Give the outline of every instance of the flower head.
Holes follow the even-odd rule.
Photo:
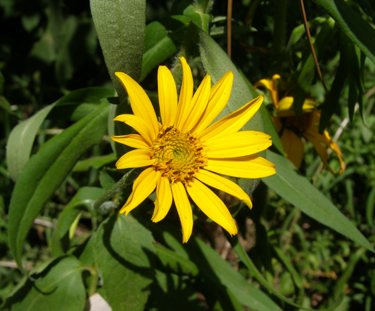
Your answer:
[[[258,81],[254,87],[262,86],[266,87],[271,93],[272,100],[276,111],[276,117],[273,118],[276,128],[280,135],[281,140],[286,157],[299,169],[302,162],[304,151],[304,144],[300,137],[303,136],[311,142],[329,171],[335,174],[342,174],[346,168],[340,149],[332,140],[328,132],[324,130],[323,134],[319,134],[319,124],[322,110],[316,109],[317,101],[309,98],[304,101],[302,109],[304,115],[295,115],[293,104],[294,99],[293,96],[285,96],[279,100],[278,91],[276,81],[280,79],[280,75],[274,75],[272,81],[265,79]],[[331,148],[336,154],[340,163],[340,168],[338,172],[334,172],[328,164],[328,152],[326,147]]]
[[[193,79],[191,70],[185,59],[181,57],[183,72],[183,80],[179,100],[177,96],[176,84],[170,71],[163,65],[158,68],[158,88],[161,124],[158,120],[152,104],[144,91],[134,80],[124,73],[119,72],[115,73],[126,88],[134,115],[126,114],[117,116],[114,120],[124,122],[133,128],[138,133],[111,137],[115,141],[136,148],[121,157],[115,165],[119,169],[141,167],[145,168],[133,184],[133,191],[120,212],[127,214],[141,203],[156,189],[156,200],[152,221],[157,222],[165,218],[174,200],[180,218],[183,234],[183,242],[187,242],[192,233],[193,217],[188,195],[209,218],[219,224],[232,235],[237,234],[237,227],[227,208],[219,197],[211,190],[206,185],[223,191],[239,199],[251,208],[252,204],[250,198],[237,184],[215,173],[241,178],[258,178],[270,176],[275,173],[274,165],[255,153],[267,149],[272,143],[269,135],[255,131],[239,131],[260,107],[262,100],[260,96],[224,118],[210,125],[223,109],[230,97],[233,79],[233,75],[230,71],[224,75],[220,81],[211,88],[211,79],[208,73],[193,96]]]

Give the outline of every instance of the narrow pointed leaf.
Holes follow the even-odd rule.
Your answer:
[[[352,222],[341,213],[330,201],[303,176],[297,173],[292,164],[285,157],[278,155],[274,152],[268,151],[267,155],[267,159],[276,165],[276,174],[272,176],[263,179],[264,183],[286,200],[314,219],[354,241],[371,251],[375,252],[373,247],[370,243],[355,226]]]
[[[355,11],[350,7],[348,3],[343,0],[314,0],[314,2],[321,6],[335,20],[341,29],[349,38],[353,42],[375,63],[375,29],[367,22]]]
[[[18,179],[13,192],[9,210],[9,220],[8,235],[10,248],[15,259],[20,268],[23,245],[29,230],[33,224],[33,222],[49,198],[64,180],[80,157],[90,148],[99,142],[102,138],[106,131],[106,120],[108,116],[109,108],[109,104],[102,104],[97,111],[87,116],[47,142],[40,151],[29,160],[22,171]]]

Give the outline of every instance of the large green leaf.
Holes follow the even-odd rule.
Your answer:
[[[335,19],[337,23],[343,32],[375,63],[375,32],[374,28],[369,25],[366,21],[343,0],[312,0],[316,3],[322,7],[329,14]]]
[[[109,74],[121,101],[125,99],[126,94],[122,85],[116,77],[115,72],[120,71],[126,73],[136,80],[140,78],[144,44],[145,20],[146,0],[140,0],[136,1],[124,0],[112,1],[92,0],[90,2],[93,19]]]
[[[5,301],[0,310],[25,311],[35,311],[46,310],[63,311],[67,310],[72,311],[81,311],[84,307],[86,299],[86,293],[82,279],[82,272],[83,268],[78,260],[73,257],[61,257],[51,261],[46,265],[41,268],[39,267],[30,273],[31,279],[26,276],[21,281],[13,292]]]
[[[87,209],[90,210],[92,205],[100,196],[104,194],[105,190],[101,188],[91,187],[81,187],[78,191],[73,198],[65,208],[59,217],[51,242],[51,255],[54,257],[64,255],[67,251],[70,245],[70,229],[75,220],[79,216],[83,209]]]
[[[344,216],[330,201],[303,176],[298,173],[291,162],[284,157],[268,150],[267,155],[267,159],[276,165],[276,174],[272,176],[263,179],[264,183],[270,188],[286,200],[314,219],[347,237],[363,246],[374,253],[374,248],[370,243],[360,232],[351,221]]]
[[[176,52],[179,45],[184,37],[184,33],[190,21],[186,16],[173,16],[170,18],[159,22],[157,21],[147,25],[145,33],[145,51],[143,58],[141,76],[139,80],[142,81],[149,73],[154,68]]]
[[[268,296],[255,286],[250,283],[227,262],[212,248],[198,238],[192,237],[186,245],[182,246],[179,240],[181,235],[177,228],[164,222],[163,231],[159,231],[156,226],[150,226],[153,230],[157,241],[176,252],[180,256],[194,263],[199,270],[199,277],[203,280],[207,287],[207,291],[220,292],[221,297],[217,297],[221,304],[229,303],[230,306],[232,300],[232,308],[227,308],[223,310],[233,309],[236,301],[254,310],[261,311],[271,310],[274,311],[281,310]],[[232,294],[235,300],[231,299]]]
[[[140,311],[144,310],[149,294],[149,287],[153,281],[154,269],[154,258],[155,252],[152,235],[136,220],[130,215],[126,217],[120,213],[109,218],[101,224],[96,234],[95,243],[95,258],[98,269],[103,281],[103,297],[111,306],[113,310],[119,311],[124,310]]]
[[[114,90],[104,88],[94,87],[92,88],[87,88],[74,91],[58,100],[58,101],[48,106],[37,112],[34,116],[19,124],[12,130],[8,140],[6,153],[8,170],[12,179],[16,181],[18,177],[29,158],[36,135],[41,125],[46,118],[64,118],[74,120],[78,120],[89,114],[97,109],[98,104],[102,103],[104,99],[114,95]]]
[[[18,179],[13,192],[9,209],[9,225],[8,229],[9,243],[12,253],[18,265],[21,269],[21,258],[23,245],[24,241],[33,222],[46,202],[66,177],[80,157],[90,148],[95,145],[101,140],[107,129],[106,124],[109,108],[109,104],[104,104],[98,107],[97,111],[87,116],[47,142],[36,155],[35,155],[27,162]]]
[[[234,80],[231,95],[227,105],[216,119],[219,119],[227,115],[243,106],[257,96],[258,94],[251,84],[246,81],[245,80],[220,46],[207,34],[201,30],[200,35],[200,50],[202,61],[206,71],[211,77],[213,83],[218,82],[223,75],[230,70],[234,73]],[[255,130],[265,132],[270,135],[271,135],[273,144],[282,152],[281,142],[270,117],[270,116],[263,104],[259,110],[243,128],[245,130]],[[257,183],[255,180],[249,179],[240,179],[238,183],[244,190],[252,192]],[[266,152],[263,152],[259,155],[264,156]]]

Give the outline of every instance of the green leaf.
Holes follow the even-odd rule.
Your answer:
[[[90,2],[93,19],[108,71],[117,92],[120,98],[120,102],[124,100],[126,96],[125,90],[120,82],[115,75],[116,71],[124,72],[137,81],[140,78],[144,45],[146,0],[135,1],[125,0],[112,1],[92,0]]]
[[[95,253],[96,263],[100,274],[103,280],[103,298],[109,303],[113,310],[144,310],[149,294],[149,287],[153,280],[154,270],[154,265],[153,261],[155,252],[152,235],[130,215],[126,217],[123,215],[118,214],[109,218],[101,224],[96,234],[95,249]]]
[[[160,22],[154,22],[148,25],[147,24],[145,35],[145,52],[143,56],[142,69],[140,80],[141,81],[149,74],[151,70],[164,61],[173,54],[177,52],[177,46],[179,46],[184,36],[184,33],[189,22],[189,18],[182,16],[172,16],[169,20],[164,20],[165,26]]]
[[[297,173],[292,163],[284,157],[277,154],[271,151],[267,151],[267,159],[276,165],[276,174],[272,176],[262,179],[265,184],[274,191],[286,200],[314,219],[356,242],[373,252],[375,252],[373,247],[370,243],[360,232],[351,221],[344,216],[332,203],[303,176]]]
[[[116,161],[116,157],[114,153],[111,153],[111,154],[103,156],[92,157],[88,159],[84,160],[78,162],[73,169],[73,172],[81,172],[88,171],[90,167],[92,167],[98,169],[112,162]]]
[[[27,162],[18,179],[14,189],[9,208],[9,225],[8,232],[10,248],[15,259],[20,268],[22,267],[21,262],[21,258],[24,241],[33,222],[49,198],[64,180],[80,157],[90,148],[98,143],[102,138],[106,131],[106,123],[109,109],[109,105],[103,103],[103,106],[99,106],[97,111],[89,115],[51,139]]]
[[[321,6],[335,20],[341,29],[349,38],[353,42],[375,63],[375,32],[374,28],[369,25],[366,21],[343,0],[314,0],[314,2]]]
[[[91,187],[84,187],[80,188],[73,198],[65,208],[63,212],[60,215],[57,223],[55,229],[54,233],[51,240],[51,253],[52,257],[55,257],[63,255],[68,251],[70,244],[70,239],[69,234],[70,228],[76,218],[84,209],[91,210],[92,203],[96,201],[103,193],[104,195],[105,190],[101,188]]]
[[[107,102],[107,98],[115,96],[115,92],[114,89],[111,89],[99,87],[91,87],[75,90],[59,99],[56,104],[52,111],[48,115],[48,119],[69,120],[73,121],[77,121],[83,118],[97,109],[99,104]]]
[[[183,273],[184,274],[193,276],[197,276],[199,272],[198,267],[192,262],[188,260],[176,253],[167,248],[155,244],[155,248],[157,252],[157,256],[156,258],[159,264],[159,269],[164,268],[167,272],[167,270],[172,271],[179,274]]]
[[[146,309],[149,310],[154,310],[173,311],[177,310],[182,311],[203,311],[208,310],[203,305],[193,287],[192,282],[189,277],[170,273],[164,273],[158,270],[155,270],[155,279],[151,287],[151,292]]]
[[[344,290],[345,286],[348,282],[353,273],[356,266],[358,262],[362,257],[365,253],[367,251],[363,248],[359,248],[353,253],[351,255],[349,259],[348,264],[340,277],[335,284],[334,288],[333,293],[334,298],[337,299]]]
[[[11,110],[10,104],[5,97],[1,96],[0,97],[0,107],[5,111],[10,114],[15,115],[17,114],[15,113]]]
[[[296,87],[293,93],[294,97],[293,107],[296,114],[301,115],[303,114],[302,107],[305,100],[306,96],[310,91],[312,83],[314,79],[316,70],[316,66],[310,48],[308,51],[309,55],[306,60],[298,77]],[[333,34],[335,22],[330,17],[323,25],[321,30],[317,36],[314,45],[314,49],[318,60],[323,58],[330,40]]]
[[[81,275],[82,273],[82,267],[79,261],[73,257],[62,257],[52,261],[44,268],[38,268],[31,272],[32,280],[26,276],[19,284],[11,295],[5,301],[0,310],[25,311],[35,311],[46,310],[63,311],[67,310],[72,311],[81,311],[84,307],[86,299],[86,294]]]
[[[213,249],[205,243],[199,239],[194,237],[190,238],[188,243],[182,246],[177,238],[181,235],[178,229],[172,227],[165,223],[162,231],[153,226],[154,234],[159,242],[173,250],[178,254],[188,260],[192,261],[198,268],[200,273],[200,277],[205,280],[206,286],[212,291],[220,290],[223,300],[231,301],[230,295],[226,291],[224,287],[243,305],[255,310],[260,311],[270,310],[274,311],[281,310],[269,297],[255,286],[249,282],[241,275]]]
[[[200,7],[197,7],[198,11],[194,6],[195,5],[189,5],[183,12],[184,15],[190,18],[193,23],[200,29],[202,29],[206,34],[208,31],[208,26],[211,19],[211,15],[203,12],[199,12]]]
[[[202,62],[206,71],[211,77],[213,83],[217,83],[224,74],[230,70],[234,73],[234,80],[231,95],[227,105],[219,115],[216,120],[220,119],[243,106],[254,98],[259,95],[250,83],[246,82],[242,76],[223,50],[209,35],[202,31],[200,33],[200,51]],[[266,109],[263,104],[259,110],[243,128],[243,130],[254,130],[264,132],[271,135],[273,144],[280,150],[283,150],[280,140],[272,121]],[[240,179],[239,184],[245,191],[252,192],[257,184],[256,180],[250,179]],[[262,152],[258,154],[264,156],[266,152]]]
[[[51,111],[55,104],[52,104],[39,111],[33,116],[25,121],[17,125],[12,131],[9,136],[7,145],[6,154],[8,170],[13,181],[17,181],[18,178],[23,168],[29,159],[31,150],[34,143],[34,140],[38,130],[48,114]]]
[[[58,100],[58,101],[48,106],[37,112],[34,116],[19,124],[12,130],[8,140],[6,153],[8,170],[12,179],[16,181],[20,175],[21,171],[29,159],[36,135],[41,125],[47,117],[66,117],[67,119],[78,120],[89,114],[97,109],[99,104],[104,103],[106,98],[114,95],[114,90],[96,87],[94,88],[87,88],[74,91]],[[88,105],[91,109],[86,109]]]
[[[272,285],[270,285],[257,268],[251,259],[247,254],[243,247],[239,241],[238,236],[230,237],[226,233],[227,238],[235,252],[241,260],[249,270],[262,285],[271,293],[277,297],[281,300],[290,305],[306,310],[311,310],[306,308],[306,309],[291,301],[282,295],[274,289]],[[328,308],[323,310],[335,310],[337,306],[341,304],[342,298]]]

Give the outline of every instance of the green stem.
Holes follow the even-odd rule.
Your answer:
[[[103,214],[107,214],[108,213],[112,210],[118,206],[113,203],[114,202],[109,201],[109,200],[122,190],[124,189],[131,184],[138,174],[138,170],[133,169],[128,172],[113,186],[108,190],[93,203],[93,209]]]
[[[90,273],[90,277],[88,287],[88,295],[89,297],[93,295],[96,291],[99,279],[98,274],[96,269],[90,266],[84,266],[83,269],[89,271]]]

